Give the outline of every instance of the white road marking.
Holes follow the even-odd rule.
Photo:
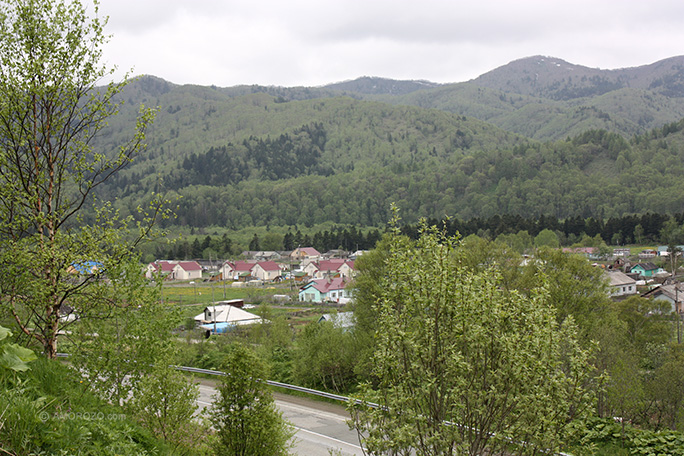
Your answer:
[[[328,439],[337,443],[349,446],[356,449],[362,450],[362,447],[345,441],[341,440],[322,434],[302,428],[296,426],[292,426],[299,431],[302,431],[316,436],[321,438]]]

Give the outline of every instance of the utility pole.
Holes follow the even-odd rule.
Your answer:
[[[679,284],[675,282],[675,315],[677,319],[677,338],[678,344],[682,343],[681,320],[681,304],[679,303],[678,294]]]

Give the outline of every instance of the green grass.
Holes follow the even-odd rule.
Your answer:
[[[197,281],[192,284],[188,282],[176,283],[164,283],[162,290],[162,297],[164,301],[170,304],[183,305],[209,305],[220,300],[243,299],[247,303],[258,303],[268,299],[275,294],[290,294],[291,290],[287,285],[269,285],[257,287],[246,286],[240,287],[233,287],[231,282],[209,282]]]
[[[57,361],[40,358],[31,364],[31,370],[16,375],[18,382],[6,373],[0,376],[0,408],[3,412],[0,417],[0,447],[8,454],[24,455],[37,454],[122,455],[174,454],[173,449],[153,437],[151,433],[141,427],[120,407],[105,403],[97,398],[84,385],[77,374],[67,366]]]

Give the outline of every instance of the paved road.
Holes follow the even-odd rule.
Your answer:
[[[275,394],[276,403],[283,415],[296,428],[294,453],[299,456],[363,456],[356,432],[349,429],[345,421],[350,417],[342,405],[325,403],[304,398]],[[214,383],[210,381],[202,380],[200,384],[200,397],[198,402],[201,407],[206,407],[211,404],[211,399],[215,392]]]

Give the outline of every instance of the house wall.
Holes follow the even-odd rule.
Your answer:
[[[641,267],[639,266],[635,266],[637,267],[632,268],[631,272],[635,272],[644,277],[651,277],[653,273],[653,271],[647,271]]]
[[[626,296],[636,294],[636,284],[622,284],[624,285],[615,286],[611,287],[611,295],[614,297]]]
[[[189,280],[200,279],[202,275],[202,270],[195,270],[187,271],[181,267],[178,266],[174,268],[173,274],[173,279],[178,280]]]
[[[320,278],[318,275],[318,268],[313,262],[306,265],[303,269],[303,270],[309,277],[316,278]]]
[[[220,271],[222,275],[223,280],[232,280],[235,274],[234,270],[232,266],[228,264],[224,264],[221,268]]]
[[[276,279],[280,274],[280,270],[264,270],[261,266],[257,264],[252,270],[252,275],[257,278],[266,281],[272,281]]]
[[[337,299],[346,298],[350,298],[350,295],[343,289],[339,289],[341,290],[330,290],[324,297],[323,295],[323,300],[328,300],[336,302],[339,300]]]
[[[309,302],[323,302],[323,298],[319,291],[313,287],[309,287],[299,292],[299,300]]]
[[[146,278],[151,279],[153,278],[155,273],[156,273],[156,267],[155,269],[152,265],[148,265],[146,269],[146,273],[145,274]]]
[[[353,273],[353,270],[348,264],[344,263],[339,269],[340,276],[344,278],[351,278]]]

